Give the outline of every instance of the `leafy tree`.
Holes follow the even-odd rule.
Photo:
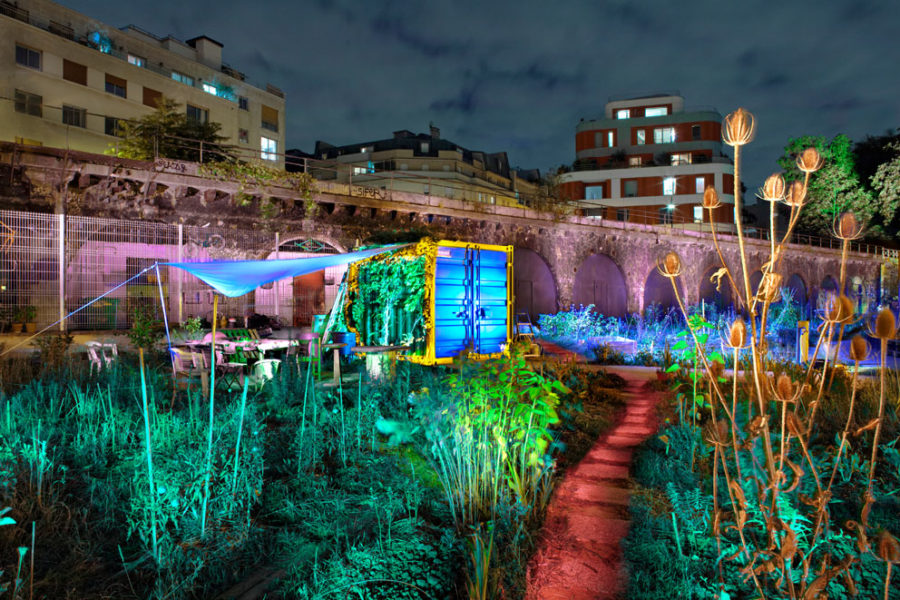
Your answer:
[[[823,136],[805,136],[789,139],[784,155],[777,160],[785,175],[785,179],[789,182],[803,179],[803,173],[797,168],[796,158],[805,148],[815,147],[824,159],[824,166],[809,183],[807,205],[801,214],[797,229],[806,233],[823,236],[831,235],[832,222],[839,214],[848,210],[853,211],[859,220],[868,225],[867,235],[876,236],[881,232],[880,224],[891,220],[894,208],[876,204],[871,194],[861,184],[855,166],[850,139],[841,133],[828,142]]]
[[[887,130],[883,135],[877,136],[867,135],[865,140],[854,144],[853,151],[857,172],[863,185],[867,186],[868,189],[872,189],[872,178],[879,166],[892,160],[896,153],[894,145],[900,141],[900,130]]]
[[[125,158],[149,160],[159,157],[199,162],[234,160],[233,154],[223,143],[227,138],[218,134],[221,127],[220,123],[209,122],[203,123],[187,118],[186,113],[175,100],[162,96],[155,111],[135,121],[120,120],[119,124],[122,132],[122,138],[117,148],[111,145],[108,153]],[[203,147],[203,161],[200,156],[200,145],[202,141]]]
[[[876,198],[878,206],[891,212],[892,218],[900,206],[900,142],[896,142],[887,146],[887,150],[891,152],[891,158],[879,165],[871,179],[871,185]],[[900,226],[890,218],[885,218],[886,229],[890,230],[896,236]]]

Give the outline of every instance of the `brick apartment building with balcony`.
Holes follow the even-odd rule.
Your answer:
[[[713,213],[715,222],[723,225],[733,223],[733,162],[723,151],[721,136],[722,115],[712,108],[685,109],[683,96],[672,94],[612,100],[606,104],[604,118],[581,121],[575,130],[576,159],[571,171],[561,176],[560,194],[580,207],[586,215],[614,220],[664,224],[674,222],[694,224],[701,230],[710,215],[702,207],[702,195],[707,186],[715,186],[723,205]]]

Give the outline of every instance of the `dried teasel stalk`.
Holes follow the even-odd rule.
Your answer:
[[[824,160],[818,151],[814,147],[809,147],[804,150],[798,155],[796,163],[799,170],[805,173],[809,174],[819,170],[823,166]]]
[[[873,336],[881,340],[885,340],[893,338],[896,334],[896,319],[890,309],[884,307],[878,314],[876,318],[873,332]]]
[[[859,334],[858,334],[852,338],[850,343],[849,354],[850,358],[855,362],[863,362],[868,356],[871,349],[869,344],[865,337]]]
[[[836,323],[844,325],[848,324],[853,320],[854,310],[853,301],[844,294],[840,294],[837,298],[833,300],[827,314],[827,320]]]
[[[734,147],[744,145],[752,141],[755,134],[755,120],[752,114],[743,108],[739,108],[725,117],[723,124],[722,133],[723,141],[727,144]]]
[[[733,349],[738,348],[742,348],[746,345],[747,339],[747,326],[742,318],[738,317],[734,321],[731,326],[729,332],[727,345]]]
[[[681,273],[681,269],[682,265],[681,260],[677,253],[673,252],[668,252],[664,258],[662,263],[659,267],[660,273],[666,277],[671,278],[678,277]]]
[[[722,206],[716,189],[712,186],[707,186],[704,191],[702,200],[702,204],[705,209],[712,210]]]
[[[785,194],[784,202],[791,207],[799,209],[805,204],[807,190],[803,183],[798,181],[790,183]]]
[[[769,176],[766,180],[759,196],[762,199],[772,202],[780,201],[784,199],[785,196],[786,186],[784,178],[781,174],[777,173]]]
[[[891,534],[886,530],[882,530],[877,539],[876,544],[877,554],[883,561],[897,564],[900,563],[900,542]]]
[[[838,217],[833,225],[834,236],[842,240],[851,240],[858,239],[862,233],[862,227],[854,213],[849,211],[843,213]]]

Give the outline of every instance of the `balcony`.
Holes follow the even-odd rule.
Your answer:
[[[659,163],[655,161],[646,162],[639,165],[631,165],[627,163],[627,159],[624,161],[617,161],[599,165],[595,164],[593,160],[585,159],[577,159],[568,172],[595,171],[630,169],[638,169],[650,167],[673,166],[670,162]],[[703,155],[693,157],[692,163],[681,163],[684,164],[733,164],[732,159],[726,156],[719,156],[707,157]]]

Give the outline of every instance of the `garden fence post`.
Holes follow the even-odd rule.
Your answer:
[[[182,283],[183,271],[180,269],[176,269],[175,286],[175,292],[177,300],[177,314],[179,323],[184,323],[183,308],[183,298]],[[183,246],[184,242],[183,229],[183,224],[179,223],[177,226],[177,249],[176,262],[183,262]],[[168,270],[171,274],[172,269]]]
[[[65,238],[66,214],[60,214],[57,216],[58,220],[58,295],[59,325],[59,331],[66,331],[65,294]]]
[[[280,315],[280,280],[273,283],[274,297],[274,316],[277,322]],[[275,235],[275,258],[277,261],[280,257],[279,255],[280,239],[280,234],[276,230]]]

